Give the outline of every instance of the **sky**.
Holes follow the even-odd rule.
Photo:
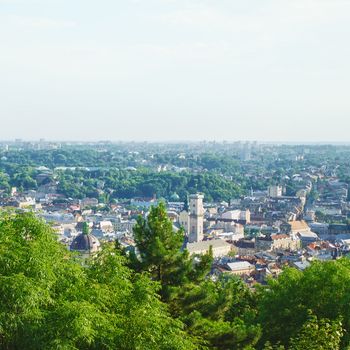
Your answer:
[[[172,141],[177,140],[240,140],[314,142],[349,142],[350,123],[350,0],[98,0],[0,0],[0,139],[94,140]]]

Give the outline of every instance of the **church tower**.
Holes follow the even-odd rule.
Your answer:
[[[203,223],[204,211],[203,204],[204,194],[194,194],[189,196],[189,221],[188,228],[189,232],[188,235],[188,239],[189,243],[198,242],[203,240]]]

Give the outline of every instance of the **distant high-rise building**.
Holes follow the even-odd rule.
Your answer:
[[[241,150],[240,155],[241,162],[242,161],[247,161],[251,160],[251,146],[249,142],[246,142]]]

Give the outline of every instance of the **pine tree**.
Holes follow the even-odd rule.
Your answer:
[[[252,349],[259,339],[260,335],[260,326],[251,325],[251,319],[255,317],[253,299],[250,292],[239,279],[225,276],[216,281],[211,280],[208,275],[213,262],[212,251],[200,256],[190,256],[186,249],[182,249],[184,240],[184,230],[174,230],[172,223],[169,219],[164,204],[160,203],[157,207],[152,207],[147,218],[139,217],[134,228],[135,241],[140,255],[131,257],[136,270],[149,272],[153,280],[159,281],[161,286],[160,293],[161,298],[168,303],[171,314],[186,324],[188,333],[194,337],[203,340],[202,345],[206,345],[212,349]]]
[[[139,257],[132,257],[134,267],[139,271],[145,271],[149,272],[154,280],[159,281],[161,285],[161,289],[160,293],[163,300],[169,301],[178,292],[179,288],[184,288],[187,284],[203,280],[210,270],[212,262],[212,256],[210,253],[197,258],[189,256],[188,252],[183,248],[185,235],[183,229],[175,230],[171,221],[168,217],[165,205],[162,201],[158,206],[151,208],[147,218],[138,217],[136,226],[134,228],[134,235]]]

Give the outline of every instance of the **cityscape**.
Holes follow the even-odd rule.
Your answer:
[[[350,251],[350,209],[348,189],[350,178],[350,146],[317,145],[299,146],[260,144],[256,142],[172,144],[82,143],[26,142],[18,140],[1,145],[1,204],[3,208],[10,207],[33,211],[53,227],[59,241],[69,249],[81,251],[85,254],[96,253],[102,242],[119,241],[125,249],[135,249],[133,230],[139,215],[147,216],[150,208],[163,201],[175,230],[183,229],[185,246],[191,255],[206,253],[211,246],[214,259],[212,274],[232,273],[240,275],[249,286],[259,283],[266,284],[266,278],[278,275],[286,265],[302,270],[309,266],[312,260],[331,260],[346,256]],[[86,247],[75,248],[75,239],[82,235],[84,224],[88,225],[93,244],[89,241]]]
[[[339,269],[348,268],[350,253],[350,204],[348,187],[350,182],[350,146],[326,144],[312,145],[289,145],[241,141],[233,142],[156,143],[144,142],[52,142],[43,140],[37,141],[18,140],[0,143],[0,202],[3,213],[20,216],[32,215],[51,231],[55,242],[75,256],[82,267],[94,269],[94,264],[111,249],[126,258],[128,268],[138,273],[143,270],[161,285],[160,298],[172,308],[181,306],[184,301],[190,311],[178,317],[188,324],[190,335],[203,337],[203,343],[188,339],[192,347],[203,346],[220,349],[283,348],[290,340],[284,339],[279,330],[264,334],[264,327],[280,327],[276,322],[279,317],[286,322],[292,322],[282,306],[275,314],[276,320],[258,314],[269,310],[270,305],[263,304],[270,298],[261,291],[274,287],[274,280],[281,284],[275,286],[277,292],[289,274],[297,272],[301,283],[304,277],[309,284],[319,269],[325,268],[322,274],[328,281],[318,280],[305,293],[321,293],[318,298],[324,298],[322,293],[335,292],[333,283],[327,285],[329,279],[334,279],[332,264],[339,263]],[[234,293],[225,297],[221,305],[208,301],[214,311],[208,313],[201,305],[210,294],[209,281],[224,293]],[[202,326],[190,327],[194,313],[201,313],[202,321],[220,324],[224,328],[206,336]],[[226,311],[217,319],[216,313],[225,305],[237,314],[231,321]],[[248,301],[257,294],[263,311]],[[238,319],[246,333],[237,338]],[[199,292],[188,280],[189,276],[201,286]],[[188,275],[181,271],[183,264],[190,264]],[[346,298],[348,285],[345,279],[341,284]],[[304,312],[310,312],[312,306],[305,300]],[[316,317],[307,327],[313,327],[318,322]],[[292,275],[290,293],[295,293]],[[232,303],[231,298],[239,298],[235,307]],[[251,311],[255,315],[249,320],[245,320]],[[190,348],[189,344],[171,348]],[[260,322],[265,322],[261,334]],[[190,293],[204,293],[203,297]]]
[[[46,0],[0,0],[0,350],[350,350],[350,111],[349,94],[350,68],[350,0],[126,0],[122,1]]]

